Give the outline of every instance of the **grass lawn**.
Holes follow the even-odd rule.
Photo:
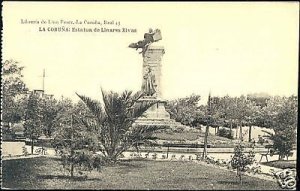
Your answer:
[[[292,160],[286,161],[288,160],[281,160],[283,161],[276,160],[278,161],[265,162],[261,164],[266,165],[267,165],[272,167],[285,169],[286,168],[296,168],[296,160]]]
[[[114,166],[106,167],[100,172],[94,171],[87,173],[88,179],[78,178],[72,180],[64,173],[60,164],[59,159],[55,159],[40,157],[40,158],[8,160],[3,161],[3,182],[2,186],[6,188],[23,189],[191,189],[195,190],[212,189],[222,189],[231,190],[250,189],[254,190],[271,189],[280,189],[276,182],[267,181],[247,176],[243,176],[243,184],[241,185],[237,182],[236,173],[220,169],[202,165],[192,162],[180,161],[176,162],[168,161],[164,162],[154,161],[123,161]]]

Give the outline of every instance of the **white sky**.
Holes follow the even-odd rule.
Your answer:
[[[202,95],[204,102],[210,90],[213,95],[222,96],[228,94],[232,96],[238,96],[242,94],[264,92],[274,95],[286,95],[297,94],[298,68],[299,18],[299,3],[295,2],[284,3],[273,2],[257,3],[174,3],[127,3],[74,2],[70,3],[36,2],[3,2],[3,59],[13,59],[19,61],[24,67],[24,80],[30,89],[42,89],[42,72],[44,67],[47,75],[45,85],[46,93],[53,94],[57,97],[64,96],[77,100],[75,91],[93,98],[100,98],[100,86],[107,90],[121,91],[127,89],[136,91],[141,88],[142,78],[142,56],[133,49],[127,48],[129,44],[143,39],[143,35],[150,28],[161,28],[163,40],[156,44],[165,46],[165,54],[162,60],[162,72],[163,98],[169,99],[187,96],[193,93]],[[19,23],[21,19],[35,20],[46,19],[58,20],[62,19],[112,20],[120,21],[122,27],[137,28],[137,33],[62,33],[38,32],[39,25]]]

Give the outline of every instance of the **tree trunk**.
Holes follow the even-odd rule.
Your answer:
[[[34,141],[35,140],[31,139],[31,153],[33,156],[34,145]]]
[[[279,154],[279,156],[278,160],[281,160],[279,161],[283,160],[283,155]]]
[[[169,150],[169,146],[168,144],[167,153],[167,157],[168,159]]]
[[[252,129],[252,125],[250,125],[249,128],[249,136],[248,141],[251,142],[252,136],[251,138]]]
[[[239,179],[239,183],[242,184],[242,180],[241,171],[239,167],[237,169],[237,175]]]
[[[70,170],[71,176],[72,179],[74,175],[74,156],[75,154],[74,149],[73,145],[74,147],[74,137],[73,122],[73,117],[71,114],[71,130],[72,128],[71,135],[71,168]]]
[[[233,138],[232,133],[232,121],[230,119],[230,134]]]
[[[74,176],[74,164],[72,159],[70,172],[71,174],[71,178],[75,177]]]
[[[238,124],[236,127],[236,139],[238,139]]]
[[[207,124],[205,133],[204,142],[204,146],[202,158],[204,158],[202,159],[206,158],[207,154],[207,141],[208,137],[209,125]]]
[[[239,136],[241,141],[243,141],[243,136],[242,129],[242,125],[240,123],[240,129]]]

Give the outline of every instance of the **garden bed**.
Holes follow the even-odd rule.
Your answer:
[[[286,168],[296,168],[296,160],[284,160],[280,161],[278,160],[276,161],[264,162],[261,164],[277,168],[285,169]]]

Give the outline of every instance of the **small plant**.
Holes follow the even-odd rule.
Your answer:
[[[27,156],[29,154],[25,146],[25,144],[22,148],[22,152],[24,156]]]
[[[196,160],[200,161],[201,159],[202,161],[202,155],[200,154],[196,154]]]
[[[152,159],[155,159],[153,160],[157,159],[157,154],[155,152],[152,156]]]
[[[173,154],[171,157],[171,160],[176,160],[176,155]]]
[[[100,171],[102,166],[103,166],[106,161],[105,160],[102,156],[98,155],[92,155],[89,153],[87,152],[77,151],[72,154],[73,155],[66,154],[62,154],[61,156],[63,168],[70,172],[72,178],[74,175],[75,169],[76,169],[78,174],[81,175],[83,174],[83,171],[87,171],[91,172],[91,170],[95,169],[99,171]]]
[[[254,160],[255,155],[252,149],[247,156],[244,151],[244,146],[240,144],[239,144],[235,147],[234,152],[234,154],[231,160],[231,167],[237,171],[237,177],[239,178],[239,182],[242,183],[242,172],[244,172],[247,170],[247,166],[253,164],[255,160],[255,158]]]
[[[184,160],[185,156],[186,155],[181,155],[180,158],[180,160]]]

